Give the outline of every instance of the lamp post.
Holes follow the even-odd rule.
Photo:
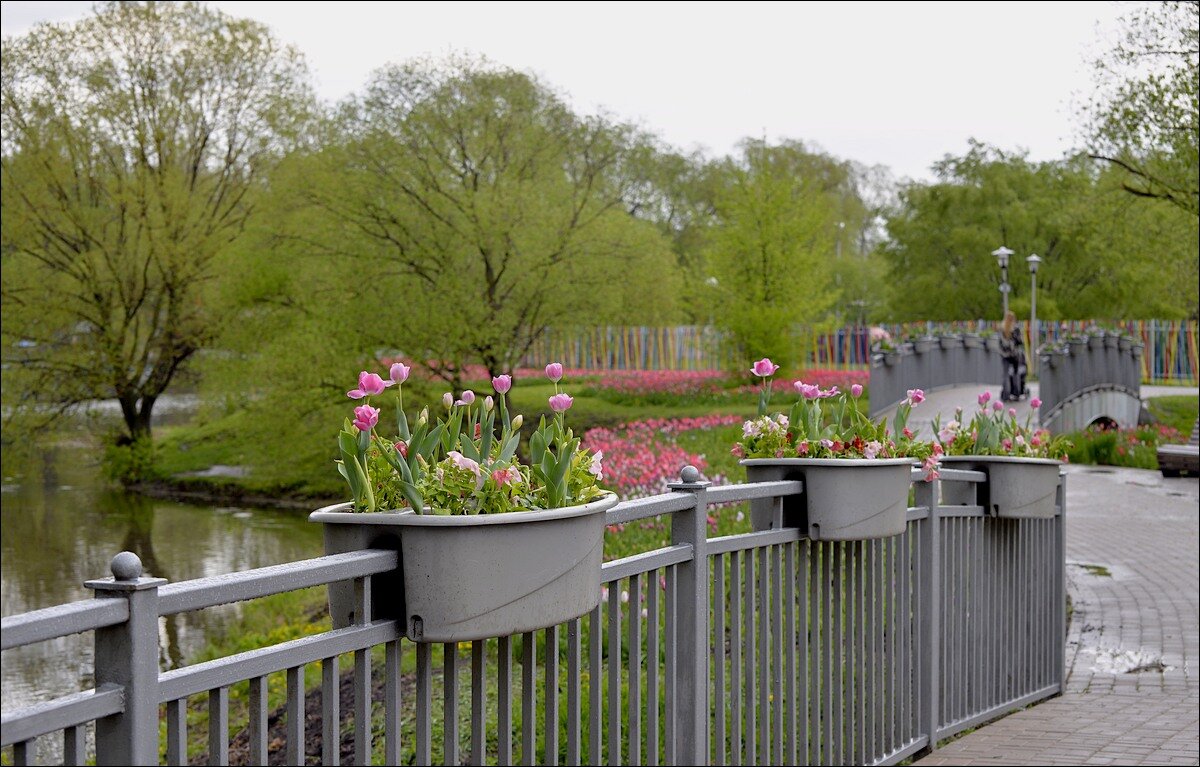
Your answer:
[[[1031,275],[1031,305],[1030,338],[1031,343],[1030,356],[1031,367],[1033,374],[1037,375],[1038,349],[1040,344],[1036,308],[1036,294],[1037,284],[1036,277],[1039,266],[1042,260],[1037,254],[1032,254],[1026,258]]]
[[[1002,276],[1001,283],[999,288],[1002,294],[1003,306],[1003,313],[1006,317],[1008,310],[1008,298],[1010,290],[1010,286],[1008,282],[1008,265],[1010,256],[1015,252],[1006,247],[1002,246],[992,252],[1000,267]]]

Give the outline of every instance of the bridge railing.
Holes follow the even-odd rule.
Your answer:
[[[966,334],[924,338],[914,342],[901,344],[893,350],[873,354],[870,370],[869,407],[871,415],[875,416],[905,399],[908,390],[916,388],[931,391],[942,388],[972,384],[998,385],[1003,380],[1005,368],[997,337]]]
[[[397,553],[374,549],[172,584],[142,575],[135,557],[117,555],[113,577],[91,582],[97,599],[2,619],[4,650],[85,630],[95,635],[95,689],[3,714],[0,736],[15,764],[33,763],[38,742],[61,733],[66,764],[87,760],[86,729],[94,720],[94,753],[97,764],[228,762],[232,732],[247,763],[264,764],[279,749],[288,764],[304,763],[306,748],[306,668],[320,671],[320,740],[308,758],[335,765],[344,755],[356,763],[511,763],[518,752],[521,763],[694,764],[893,763],[936,747],[939,740],[1061,691],[1065,669],[1064,488],[1060,480],[1056,516],[1040,521],[989,518],[977,500],[985,473],[948,470],[929,484],[915,471],[906,532],[893,538],[819,543],[792,527],[708,539],[707,515],[736,502],[804,496],[802,481],[713,486],[680,481],[665,495],[621,503],[606,513],[609,525],[661,522],[670,530],[670,545],[603,564],[600,605],[584,617],[518,636],[443,645],[410,642],[395,622],[370,619],[372,579],[397,568]],[[324,584],[349,581],[355,585],[357,624],[160,673],[157,634],[158,617]],[[268,694],[284,677],[283,738],[272,735]],[[342,713],[340,665],[349,658],[349,718]],[[207,712],[206,733],[188,739],[189,713]]]
[[[1046,347],[1039,355],[1039,392],[1042,402],[1040,413],[1041,423],[1056,432],[1073,431],[1088,426],[1090,410],[1080,419],[1067,411],[1069,403],[1086,394],[1114,393],[1121,396],[1121,401],[1114,401],[1104,414],[1120,423],[1136,424],[1140,400],[1141,373],[1144,348],[1139,342],[1113,335],[1094,334],[1074,337],[1068,341]]]

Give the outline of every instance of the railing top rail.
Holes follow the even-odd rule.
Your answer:
[[[4,714],[0,721],[0,745],[7,746],[71,727],[79,726],[100,718],[123,712],[125,707],[124,688],[113,685],[107,685],[97,689],[76,693]]]
[[[312,587],[390,571],[398,567],[398,553],[390,550],[367,550],[355,552],[331,555],[244,571],[201,578],[165,585],[160,590],[160,615],[170,615]]]
[[[939,479],[944,482],[950,481],[955,482],[982,483],[987,481],[987,476],[985,472],[973,470],[955,469],[938,469]]]
[[[711,504],[747,501],[756,499],[789,496],[801,494],[804,484],[800,481],[773,481],[724,485],[708,488],[706,495],[706,501]]]
[[[128,620],[129,610],[127,601],[123,599],[94,599],[79,601],[28,612],[0,619],[0,650],[6,650],[47,640],[120,624]]]
[[[623,501],[607,511],[605,517],[605,525],[621,524],[693,508],[696,503],[693,494],[682,492],[667,492],[669,493]]]
[[[634,575],[638,575],[676,564],[688,561],[694,558],[694,550],[691,544],[678,544],[633,555],[602,564],[601,583],[607,583],[617,581]]]

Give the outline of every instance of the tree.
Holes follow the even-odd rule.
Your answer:
[[[1123,188],[1136,196],[1164,200],[1194,215],[1200,215],[1200,26],[1200,1],[1140,4],[1126,16],[1123,37],[1108,56],[1094,61],[1098,87],[1083,109],[1090,157],[1110,163],[1124,170]]]
[[[1182,317],[1196,310],[1197,219],[1170,206],[1143,206],[1119,188],[1123,171],[1104,167],[1082,156],[1040,163],[975,142],[962,157],[949,156],[935,166],[936,182],[910,184],[901,193],[902,207],[887,220],[890,239],[879,250],[889,269],[891,316],[898,320],[963,320],[1000,316],[999,267],[990,253],[1002,244],[1017,252],[1009,268],[1012,308],[1024,312],[1029,305],[1029,276],[1023,259],[1034,252],[1045,260],[1038,274],[1038,315],[1044,318],[1126,318],[1138,316]],[[1179,275],[1179,280],[1163,281],[1162,274]]]
[[[846,237],[845,258],[853,241],[842,229],[857,232],[863,218],[861,202],[853,192],[848,165],[809,151],[797,141],[769,147],[764,141],[750,140],[743,143],[741,157],[723,162],[719,169],[722,182],[716,193],[714,208],[716,221],[709,236],[708,266],[713,276],[710,298],[716,323],[732,334],[744,360],[766,355],[784,366],[796,360],[792,331],[796,324],[823,320],[837,299],[831,262],[837,257],[838,236]]]
[[[635,130],[602,117],[578,117],[546,86],[527,74],[477,61],[460,59],[385,67],[373,76],[363,95],[344,103],[320,152],[296,159],[279,185],[293,191],[285,202],[292,224],[281,227],[277,237],[287,248],[341,265],[341,300],[370,322],[359,322],[360,343],[393,350],[424,363],[453,383],[467,363],[481,363],[494,373],[511,370],[550,325],[588,324],[637,316],[662,319],[673,318],[677,279],[668,244],[651,225],[626,212],[632,179],[625,169],[640,142]]]
[[[25,36],[3,42],[2,107],[3,151],[0,160],[2,205],[4,387],[8,403],[53,412],[90,399],[115,398],[120,404],[127,442],[150,438],[153,407],[189,359],[213,340],[223,316],[209,301],[219,258],[240,235],[253,210],[264,173],[298,136],[313,103],[305,66],[296,51],[282,46],[260,23],[236,19],[192,3],[113,3],[98,6],[96,14],[72,25],[40,25]]]

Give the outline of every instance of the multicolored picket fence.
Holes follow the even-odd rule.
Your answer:
[[[559,361],[569,367],[587,370],[721,370],[736,366],[739,355],[733,343],[719,331],[709,326],[598,326],[549,329],[533,347],[522,364],[537,368],[549,361]],[[1094,326],[1105,328],[1119,326],[1144,343],[1143,380],[1148,383],[1197,383],[1200,358],[1197,346],[1197,321],[1151,320],[1131,320],[1118,323],[1083,320],[1039,322],[1037,337],[1040,343]],[[801,367],[842,368],[866,367],[870,361],[869,328],[858,326],[826,331],[797,328],[796,343],[803,353]],[[988,321],[928,322],[881,325],[894,338],[930,333],[965,332],[991,332],[999,323]],[[1027,348],[1035,348],[1028,325],[1024,322]]]

